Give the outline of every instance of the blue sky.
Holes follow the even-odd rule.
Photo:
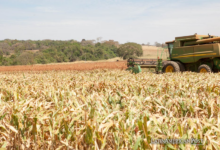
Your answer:
[[[79,41],[83,39],[92,40],[92,39],[96,40],[98,37],[102,37],[102,40],[108,40],[112,39],[120,42],[121,43],[130,42],[145,43],[149,42],[153,45],[155,41],[160,42],[164,42],[172,40],[177,36],[191,35],[196,33],[201,34],[209,34],[220,36],[220,1],[214,0],[0,0],[0,12],[1,16],[0,21],[0,40],[7,39],[7,38],[12,39],[25,40],[29,39],[34,40],[50,39],[59,40],[68,40],[73,39]]]

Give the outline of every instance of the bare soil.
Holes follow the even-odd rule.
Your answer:
[[[126,63],[126,61],[116,61],[114,62],[99,62],[81,63],[63,64],[56,64],[50,65],[52,64],[40,65],[33,65],[15,66],[0,66],[0,72],[17,71],[42,71],[59,70],[84,70],[101,69],[125,69],[127,68]]]

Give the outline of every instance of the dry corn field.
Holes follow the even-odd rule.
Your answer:
[[[123,70],[116,70],[98,69],[100,70],[78,71],[55,71],[33,72],[0,72],[0,148],[5,149],[69,149],[92,149],[96,150],[113,149],[133,149],[137,150],[148,149],[158,150],[163,149],[220,149],[220,100],[219,96],[220,92],[220,74],[202,74],[186,72],[187,73],[171,73],[157,75],[149,72],[143,72],[135,75]],[[178,144],[174,145],[168,144],[151,144],[151,139],[192,139],[190,138],[203,139],[203,145]]]

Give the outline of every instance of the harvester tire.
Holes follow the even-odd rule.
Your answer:
[[[183,72],[185,71],[185,67],[181,62],[175,61],[179,66],[180,67],[180,71]]]
[[[168,61],[163,61],[162,64],[163,68],[167,63],[168,62],[170,61]]]
[[[177,62],[171,61],[167,61],[162,70],[164,72],[162,73],[173,72],[180,72],[180,67]]]
[[[212,70],[208,65],[204,64],[202,65],[200,65],[198,69],[198,73],[211,73],[212,71]]]

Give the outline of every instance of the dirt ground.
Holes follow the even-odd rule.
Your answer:
[[[0,72],[17,71],[42,71],[59,70],[84,70],[101,69],[126,69],[127,67],[127,62],[125,61],[115,61],[113,62],[97,62],[81,63],[57,64],[53,64],[37,65],[33,65],[15,66],[0,66]]]

